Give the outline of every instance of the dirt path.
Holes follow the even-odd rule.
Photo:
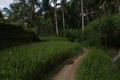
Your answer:
[[[80,55],[72,60],[68,61],[63,67],[63,69],[62,67],[60,71],[58,71],[58,73],[57,73],[53,76],[51,80],[74,80],[74,77],[78,66],[80,62],[86,54],[88,51],[88,49],[84,49],[84,51],[82,55]]]

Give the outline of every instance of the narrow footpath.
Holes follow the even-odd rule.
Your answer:
[[[73,59],[68,61],[57,73],[53,76],[51,80],[74,80],[75,74],[79,64],[80,64],[81,61],[85,56],[88,52],[88,49],[83,49],[83,53],[78,56],[79,57],[73,58]]]

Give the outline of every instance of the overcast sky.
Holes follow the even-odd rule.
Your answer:
[[[10,3],[13,3],[14,0],[0,0],[0,9],[3,9],[5,7],[9,7]],[[67,0],[69,1],[71,0]]]
[[[0,0],[0,9],[5,8],[3,7],[8,7],[10,4],[11,3],[15,0]]]

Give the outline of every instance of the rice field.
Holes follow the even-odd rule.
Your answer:
[[[53,71],[54,71],[55,68],[62,63],[68,58],[74,55],[76,55],[79,53],[77,52],[82,50],[79,44],[78,43],[74,43],[66,41],[49,41],[47,42],[38,43],[34,43],[18,46],[20,47],[14,47],[4,50],[0,51],[0,80],[46,80],[48,75]]]

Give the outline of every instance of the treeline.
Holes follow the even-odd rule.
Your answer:
[[[76,29],[81,29],[81,16],[84,15],[85,20],[85,24],[87,24],[92,20],[101,16],[102,15],[106,14],[107,16],[108,14],[111,15],[112,13],[116,13],[119,11],[120,3],[119,5],[120,1],[118,0],[84,0],[83,3],[83,8],[84,14],[82,14],[81,10],[81,0],[40,0],[16,0],[11,4],[10,5],[10,9],[6,8],[3,9],[4,12],[6,12],[8,19],[12,21],[17,24],[21,24],[26,27],[30,27],[34,28],[35,31],[37,35],[42,35],[40,36],[47,35],[52,35],[56,34],[57,35],[61,35],[65,36],[65,31],[68,29],[73,29],[78,28]]]
[[[35,34],[35,35],[40,37],[45,36],[55,35],[60,36],[65,36],[71,40],[71,41],[75,41],[76,38],[80,38],[79,39],[78,41],[83,43],[83,41],[87,41],[84,43],[88,44],[89,43],[91,45],[101,45],[113,47],[119,46],[119,44],[120,40],[118,36],[120,35],[119,32],[120,31],[119,26],[119,15],[115,18],[111,17],[116,13],[120,12],[120,1],[118,0],[84,0],[83,3],[82,2],[82,0],[59,0],[61,1],[55,0],[40,0],[42,1],[36,0],[16,0],[11,4],[10,5],[10,9],[6,8],[3,9],[4,13],[5,12],[7,13],[3,16],[5,17],[6,15],[9,21],[10,19],[10,23],[20,25],[27,30],[32,30]],[[85,27],[85,33],[80,32],[82,31],[82,23],[81,16],[83,16],[84,14],[84,25],[88,25],[86,26]],[[98,21],[89,26],[92,22],[90,21],[94,20]],[[82,15],[82,10],[85,13],[83,14]],[[80,5],[83,4],[83,8],[81,8],[82,6]],[[26,34],[28,33],[23,33]]]

